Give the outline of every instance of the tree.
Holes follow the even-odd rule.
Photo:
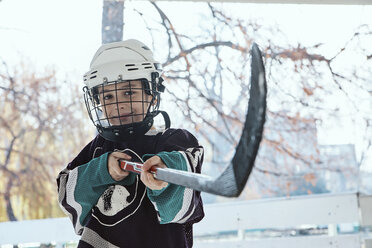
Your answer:
[[[1,221],[42,218],[53,216],[63,216],[58,206],[55,179],[61,167],[87,142],[89,130],[83,124],[84,120],[81,102],[77,100],[78,91],[76,87],[66,82],[62,83],[56,78],[54,69],[47,69],[42,72],[36,72],[28,63],[22,63],[12,70],[3,60],[0,70],[0,113],[0,130],[2,138],[0,145],[0,175],[3,179],[0,183],[0,195],[3,200],[0,205]]]
[[[102,24],[102,43],[104,44],[108,43],[122,40],[123,36],[123,26],[124,0],[105,0],[103,1]]]

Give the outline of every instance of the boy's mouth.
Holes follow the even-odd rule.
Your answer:
[[[127,121],[131,119],[131,115],[127,115],[125,116],[121,116],[119,119],[122,121]]]
[[[115,119],[119,120],[123,122],[126,121],[131,120],[131,119],[133,115],[133,113],[125,113],[119,116],[114,116],[109,119]]]

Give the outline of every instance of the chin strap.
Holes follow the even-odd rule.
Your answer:
[[[108,140],[116,142],[120,142],[124,140],[128,140],[133,139],[145,134],[150,129],[153,124],[153,118],[160,113],[162,114],[165,124],[165,129],[169,129],[171,124],[170,119],[168,115],[165,111],[160,111],[158,110],[151,113],[151,115],[147,116],[143,122],[135,123],[131,124],[128,126],[113,126],[107,127],[97,126],[98,131],[102,137]]]
[[[171,122],[168,114],[167,113],[167,112],[159,110],[157,111],[158,113],[156,115],[160,113],[162,114],[165,124],[165,129],[166,129],[170,128]]]

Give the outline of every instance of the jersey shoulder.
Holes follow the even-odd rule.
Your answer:
[[[188,131],[184,129],[181,129],[169,128],[159,135],[158,139],[157,150],[160,151],[184,150],[188,148],[195,147],[199,146],[198,140],[195,137],[195,136]]]

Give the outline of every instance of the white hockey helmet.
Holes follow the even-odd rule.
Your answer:
[[[138,40],[130,39],[130,40],[115,42],[102,45],[95,54],[91,62],[89,71],[84,76],[84,82],[89,89],[94,87],[103,83],[112,82],[119,80],[134,80],[144,78],[151,82],[153,79],[152,73],[157,73],[159,78],[162,72],[160,63],[156,62],[153,57],[153,54],[147,46]]]
[[[151,127],[153,123],[153,119],[158,113],[162,113],[167,129],[170,125],[169,116],[163,111],[158,110],[160,102],[160,94],[165,88],[162,83],[163,79],[160,76],[162,71],[159,63],[154,60],[151,50],[144,44],[136,39],[110,43],[102,45],[95,54],[90,65],[90,69],[84,76],[84,82],[86,86],[84,88],[84,98],[88,113],[92,121],[101,135],[106,139],[113,141],[121,141],[141,135],[145,134]],[[116,86],[120,83],[128,83],[130,87],[132,81],[141,81],[143,92],[152,96],[148,109],[143,108],[141,121],[133,117],[139,113],[133,114],[131,123],[122,123],[119,111],[119,105],[125,102],[119,102],[113,103],[118,107],[117,114],[111,118],[105,114],[107,106],[106,102],[99,98],[99,91],[106,92],[104,88],[111,88],[111,91],[115,91],[113,95],[117,97],[119,91],[123,91]],[[136,112],[129,109],[130,113]],[[141,104],[145,104],[144,99]],[[125,118],[129,118],[127,113]]]

